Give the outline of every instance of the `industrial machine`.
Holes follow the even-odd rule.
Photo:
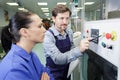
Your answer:
[[[120,19],[111,19],[107,20],[93,21],[85,22],[83,32],[83,37],[87,37],[91,36],[93,38],[90,42],[90,46],[88,50],[86,51],[89,57],[88,60],[87,75],[87,79],[90,80],[120,80]]]

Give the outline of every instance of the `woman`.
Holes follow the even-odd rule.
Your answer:
[[[42,19],[37,15],[30,12],[17,12],[11,19],[9,25],[9,29],[10,35],[8,34],[10,36],[12,36],[12,43],[11,48],[0,64],[0,80],[54,80],[48,69],[43,66],[36,55],[35,54],[35,53],[31,51],[35,44],[43,42],[44,34],[46,30],[44,28],[42,24]]]

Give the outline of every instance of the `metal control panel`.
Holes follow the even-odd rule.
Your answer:
[[[89,22],[85,22],[84,27],[84,32],[83,30],[84,34],[83,32],[84,37],[88,37],[90,36],[94,39],[90,42],[90,46],[89,49],[96,53],[96,54],[100,56],[117,67],[118,69],[118,76],[117,80],[120,80],[119,76],[120,72],[120,19],[111,19],[109,20],[93,21]]]

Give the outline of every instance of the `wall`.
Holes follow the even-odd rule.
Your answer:
[[[6,9],[3,9],[5,8],[0,7],[0,27],[2,27],[6,25],[8,25],[9,21],[5,21],[4,12],[4,10],[8,11],[8,17],[10,18],[15,12],[15,11],[8,9],[10,10]]]
[[[33,52],[35,52],[39,58],[39,59],[44,66],[46,62],[45,60],[45,56],[43,52],[43,45],[40,43],[38,43],[38,45],[37,43],[33,49]]]

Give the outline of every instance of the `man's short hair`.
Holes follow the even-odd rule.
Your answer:
[[[58,5],[54,8],[53,8],[52,12],[52,16],[56,17],[58,13],[63,13],[68,11],[70,14],[71,17],[71,12],[69,8],[65,5],[60,4]]]

